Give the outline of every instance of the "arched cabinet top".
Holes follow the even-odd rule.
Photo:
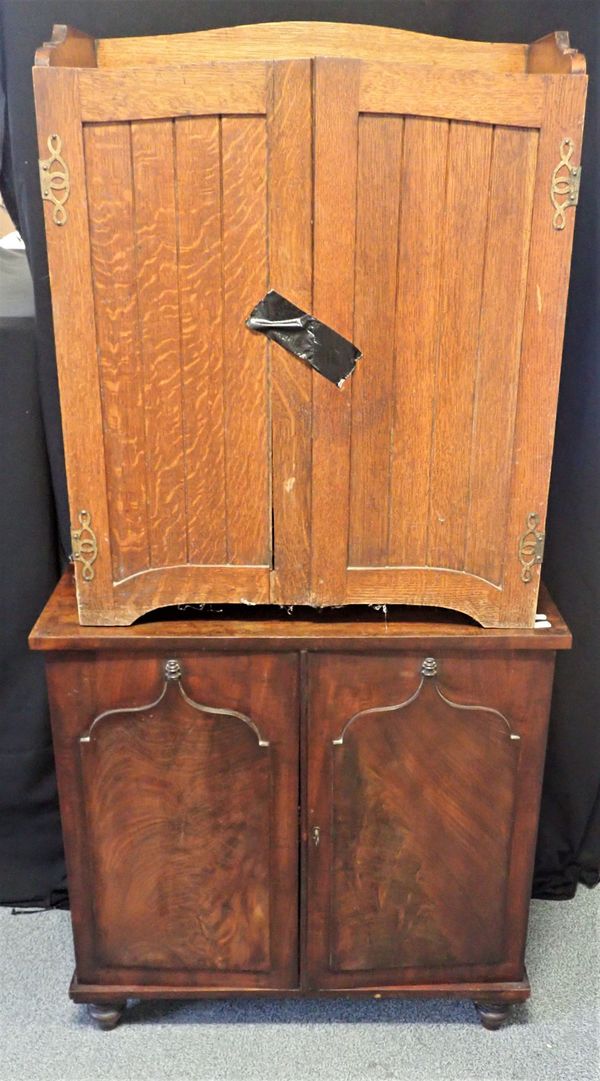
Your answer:
[[[514,43],[494,43],[446,38],[383,26],[312,21],[293,21],[249,24],[180,34],[138,37],[94,39],[78,30],[60,25],[53,28],[52,38],[36,52],[36,66],[73,66],[109,68],[186,64],[202,60],[240,59],[289,59],[322,56],[401,61],[408,64],[431,65],[459,69],[479,69],[489,72],[547,72],[580,74],[585,71],[585,57],[570,46],[568,32],[557,31],[530,45]]]

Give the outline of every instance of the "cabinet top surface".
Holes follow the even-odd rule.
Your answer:
[[[291,612],[274,606],[181,606],[149,614],[130,627],[83,626],[79,624],[73,577],[70,570],[64,574],[31,632],[29,643],[34,650],[91,650],[117,648],[148,649],[171,645],[175,639],[179,645],[209,649],[288,649],[301,648],[310,650],[353,649],[393,650],[411,647],[426,648],[428,641],[447,648],[492,649],[531,649],[554,650],[571,648],[571,634],[543,584],[537,610],[545,615],[551,627],[515,629],[482,628],[467,617],[449,611],[398,606],[356,606],[339,609],[314,610],[298,606]]]

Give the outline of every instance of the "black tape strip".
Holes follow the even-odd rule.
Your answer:
[[[249,329],[265,334],[269,339],[275,341],[292,354],[305,361],[326,378],[340,387],[352,372],[362,354],[357,347],[332,329],[298,307],[271,289],[252,311],[246,322]]]

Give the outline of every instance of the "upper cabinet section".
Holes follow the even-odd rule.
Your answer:
[[[536,607],[580,157],[586,80],[583,59],[560,33],[528,46],[443,40],[386,28],[314,23],[278,23],[163,37],[98,41],[58,28],[35,62],[36,102],[80,617],[86,623],[129,623],[144,611],[170,603],[242,601],[290,604],[405,603],[455,607],[489,626],[531,626]],[[251,310],[270,288],[356,344],[364,356],[341,388],[245,324]]]

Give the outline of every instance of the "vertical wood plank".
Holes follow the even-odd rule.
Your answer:
[[[506,519],[512,461],[512,440],[514,428],[533,195],[538,139],[538,132],[500,127],[495,129],[490,184],[490,198],[482,301],[470,471],[470,491],[465,569],[500,585],[504,558]]]
[[[315,187],[314,192],[314,315],[344,336],[353,338],[355,228],[356,206],[359,64],[353,61],[318,59],[314,62]],[[313,471],[311,579],[313,604],[343,603],[345,597],[349,520],[349,445],[351,390],[348,380],[341,389],[313,372]]]
[[[147,568],[149,564],[143,389],[137,303],[130,132],[129,123],[88,125],[83,128],[89,209],[89,223],[95,310],[97,349],[102,398],[107,493],[109,506],[113,577],[118,580]]]
[[[402,175],[402,203],[398,258],[398,288],[395,335],[395,364],[393,390],[393,422],[390,457],[389,536],[388,562],[392,565],[423,566],[427,561],[427,554],[430,451],[439,332],[440,256],[443,235],[449,125],[447,121],[408,116],[405,121]]]
[[[312,309],[312,105],[311,64],[309,60],[274,62],[271,109],[268,124],[269,158],[269,286],[306,311]],[[274,567],[271,583],[271,601],[306,603],[309,597],[310,554],[309,524],[311,499],[311,428],[312,382],[310,367],[276,345],[271,344],[272,480]]]
[[[185,563],[187,559],[185,520],[186,521],[178,298],[176,214],[174,174],[173,127],[171,120],[136,122],[131,125],[135,204],[138,295],[144,374],[144,401],[149,529],[151,566],[156,567]]]
[[[351,423],[349,565],[378,565],[387,563],[388,547],[390,440],[393,397],[394,336],[397,272],[398,234],[403,127],[403,118],[362,115],[358,120],[358,156],[354,340],[364,354],[350,381],[352,405]]]
[[[478,336],[487,222],[489,176],[493,127],[452,121],[449,134],[447,190],[442,270],[442,287],[439,306],[440,334],[436,382],[430,482],[428,564],[435,567],[463,569],[465,555],[474,387],[476,377]]]
[[[525,531],[528,513],[537,513],[543,530],[546,511],[569,279],[575,211],[567,211],[565,229],[558,231],[553,228],[553,209],[549,194],[552,173],[559,161],[562,140],[568,137],[574,141],[573,163],[578,164],[580,160],[587,80],[583,74],[571,77],[548,76],[543,124],[540,132],[531,233],[531,248],[526,296],[516,423],[514,436],[511,496],[505,534],[505,568],[501,606],[503,626],[531,626],[535,615],[539,582],[539,567],[535,567],[529,584],[522,581],[518,551],[519,537]]]
[[[264,296],[267,281],[266,124],[263,117],[224,117],[221,121],[222,158],[223,334],[225,423],[226,438],[225,453],[228,545],[228,563],[266,565],[270,560],[270,507],[267,372],[267,344],[263,335],[254,334],[246,328],[245,321],[253,307]]]
[[[85,623],[94,622],[98,612],[110,611],[112,600],[112,570],[99,374],[97,361],[87,197],[77,69],[34,68],[39,155],[43,160],[49,156],[47,141],[50,134],[60,133],[63,157],[70,171],[71,188],[67,205],[67,221],[62,227],[53,223],[51,203],[44,203],[55,335],[71,521],[73,528],[78,525],[78,512],[83,509],[89,512],[98,543],[98,555],[93,567],[94,575],[88,582],[82,578],[82,563],[75,562],[79,618]]]
[[[181,118],[175,121],[180,309],[186,471],[188,556],[191,563],[223,564],[227,562],[225,487],[222,335],[221,244],[221,188],[219,120],[215,117]]]

